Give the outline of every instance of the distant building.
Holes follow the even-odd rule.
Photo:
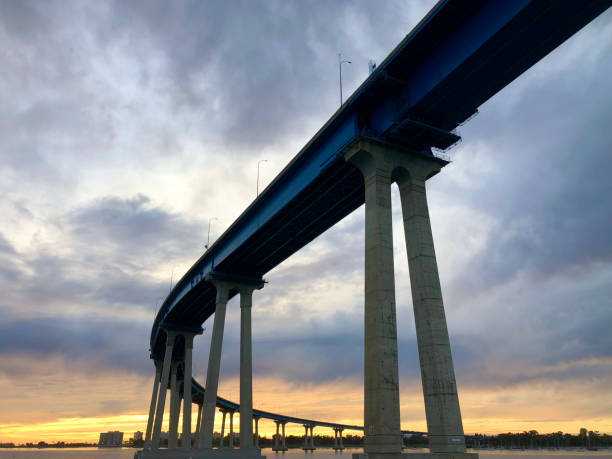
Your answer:
[[[135,432],[134,431],[133,439],[134,441],[138,441],[143,440],[143,432],[139,431]]]
[[[121,447],[123,443],[123,432],[115,431],[110,431],[105,433],[100,433],[99,441],[98,446],[101,447]]]

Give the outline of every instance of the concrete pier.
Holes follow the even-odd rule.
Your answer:
[[[160,388],[156,407],[156,411],[153,432],[151,449],[155,450],[159,449],[162,424],[168,385],[174,345],[176,334],[171,331],[167,331],[166,346],[164,358],[162,366],[162,372],[160,384]]]
[[[465,458],[478,456],[466,452],[453,366],[425,193],[425,181],[440,171],[447,162],[427,154],[399,149],[379,141],[362,138],[344,150],[345,159],[355,165],[363,174],[365,190],[365,291],[364,454],[354,454],[356,458],[372,457],[390,459],[402,456],[399,405],[396,320],[390,186],[396,181],[400,189],[418,344],[431,454],[426,457]]]
[[[219,409],[220,413],[222,413],[222,420],[220,436],[219,444],[219,448],[223,448],[224,446],[225,428],[226,420],[227,410],[223,409]]]
[[[254,446],[257,450],[258,449],[260,448],[259,441],[259,434],[258,425],[260,417],[259,416],[255,416],[253,417],[254,421],[254,431],[255,429],[254,436]]]
[[[344,450],[343,439],[343,429],[341,428],[334,428],[334,442],[333,449],[337,451],[340,450],[340,451]]]
[[[235,412],[233,410],[229,411],[229,423],[230,429],[228,439],[228,447],[231,449],[235,448],[234,447],[234,441],[233,420],[233,416]]]
[[[177,449],[178,445],[178,425],[180,409],[179,383],[177,379],[177,373],[179,362],[176,361],[172,363],[171,370],[170,397],[170,413],[168,437],[168,449]]]
[[[304,440],[304,445],[302,449],[306,451],[310,451],[315,449],[313,439],[313,426],[310,424],[304,424],[305,431]]]
[[[252,342],[251,319],[252,297],[253,291],[255,287],[249,287],[245,286],[239,289],[240,295],[241,321],[240,356],[240,449],[249,449],[253,448],[253,407],[252,384]]]
[[[151,445],[153,426],[154,421],[155,417],[155,413],[160,382],[162,368],[162,364],[159,360],[155,360],[155,366],[156,370],[154,380],[153,389],[148,420],[147,425],[145,437],[144,449],[150,449]]]
[[[357,166],[364,176],[365,194],[365,332],[364,347],[365,351],[364,364],[364,449],[365,453],[401,453],[401,448],[396,315],[392,227],[391,192],[391,177],[392,169],[384,160],[384,155],[361,148],[350,152],[345,156],[347,160]]]
[[[414,174],[403,174],[398,182],[402,207],[416,329],[422,382],[425,404],[430,451],[444,453],[465,452],[466,448],[447,326],[429,216],[426,194],[425,177]]]
[[[206,390],[204,394],[203,413],[201,423],[199,445],[200,449],[211,449],[218,387],[224,329],[225,322],[226,308],[229,297],[229,287],[228,283],[212,281],[217,289],[216,300],[216,307],[213,326],[207,371],[206,384]]]
[[[192,446],[192,362],[193,340],[196,333],[183,333],[185,353],[184,368],[183,399],[183,414],[182,437],[182,450],[191,450]],[[201,417],[201,413],[198,409],[198,424]]]
[[[285,426],[286,422],[277,420],[275,420],[276,428],[276,433],[274,439],[272,450],[275,451],[287,451],[286,441],[285,436]],[[282,426],[282,436],[280,430]]]

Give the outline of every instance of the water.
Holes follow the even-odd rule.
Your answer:
[[[0,459],[64,459],[132,459],[136,450],[132,448],[110,449],[85,448],[63,449],[48,449],[0,449]],[[548,457],[555,459],[575,459],[579,457],[595,457],[599,459],[612,459],[612,449],[603,449],[598,451],[568,450],[478,450],[479,455],[484,458],[488,456],[492,459],[518,459],[517,455],[522,459],[544,459]],[[350,459],[353,452],[360,452],[362,449],[347,449],[342,452],[335,452],[331,449],[320,448],[313,452],[305,452],[300,449],[291,449],[284,453],[275,453],[268,448],[264,448],[261,453],[269,459]],[[416,452],[428,452],[423,449],[406,449],[405,453]]]

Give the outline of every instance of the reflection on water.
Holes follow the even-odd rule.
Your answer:
[[[19,459],[60,459],[64,458],[73,459],[132,459],[136,450],[132,448],[118,449],[79,448],[71,449],[49,449],[0,449],[0,459],[14,458]],[[595,456],[599,459],[607,458],[612,459],[612,449],[603,449],[596,451],[588,451],[576,449],[563,449],[559,450],[475,450],[482,456],[492,456],[496,459],[512,458],[519,455],[523,459],[542,459],[548,456],[558,459],[568,458],[573,459],[582,456],[588,457]],[[312,452],[305,452],[300,449],[292,449],[283,453],[276,453],[265,447],[261,452],[269,459],[351,459],[352,452],[360,452],[362,449],[352,449],[348,448],[342,452],[335,452],[331,449],[322,448]],[[424,449],[405,449],[404,453],[417,452],[428,452]]]

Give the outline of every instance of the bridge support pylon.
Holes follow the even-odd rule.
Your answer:
[[[333,449],[336,451],[340,451],[344,450],[343,439],[343,431],[344,429],[340,427],[336,427],[332,430],[334,430],[334,444]]]
[[[258,425],[260,417],[261,416],[253,416],[254,424],[254,435],[253,439],[255,449],[259,449],[260,448],[259,443],[259,434]]]
[[[474,458],[478,455],[466,453],[466,449],[451,353],[425,191],[425,181],[440,171],[448,163],[430,154],[399,149],[380,141],[362,137],[345,148],[343,157],[358,168],[364,177],[365,199],[365,298],[364,439],[364,454],[354,454],[354,459],[390,459],[402,457],[401,446],[397,336],[392,227],[391,184],[396,181],[400,190],[420,363],[430,447],[427,457],[461,458]]]
[[[314,426],[310,424],[304,424],[305,432],[304,441],[304,445],[302,449],[306,451],[311,451],[316,449],[314,445],[313,434],[313,430]]]
[[[275,420],[276,426],[276,433],[274,439],[272,450],[276,452],[281,451],[287,451],[288,449],[286,444],[285,429],[286,421]],[[282,435],[278,432],[282,427]]]
[[[206,450],[212,450],[212,441],[219,375],[221,354],[227,303],[232,293],[239,293],[241,305],[241,368],[240,372],[241,440],[240,452],[252,451],[257,457],[261,457],[259,451],[253,447],[252,432],[252,353],[251,330],[251,314],[252,294],[253,290],[262,288],[264,284],[263,279],[234,275],[214,271],[206,276],[206,281],[214,285],[216,289],[216,306],[207,372],[206,383],[206,389],[204,395],[203,412],[200,430],[199,449]],[[233,448],[233,438],[230,433],[230,448]],[[230,430],[233,426],[233,420],[230,412]]]
[[[193,327],[170,324],[164,324],[160,327],[166,332],[166,346],[163,363],[157,355],[150,356],[156,362],[156,371],[144,449],[139,453],[141,458],[178,457],[185,453],[178,450],[178,425],[180,416],[181,396],[181,386],[183,393],[183,423],[182,450],[190,450],[192,446],[191,437],[191,409],[192,401],[191,392],[192,388],[191,384],[192,364],[191,354],[194,336],[202,333],[201,327]],[[171,392],[170,398],[169,441],[167,450],[160,450],[160,441],[167,391],[169,387]],[[183,374],[188,382],[178,380],[178,368],[183,364]]]

